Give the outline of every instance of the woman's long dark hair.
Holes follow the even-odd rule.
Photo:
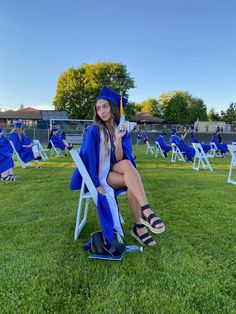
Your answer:
[[[105,122],[100,118],[97,112],[96,107],[97,102],[95,103],[93,112],[94,110],[93,120],[96,125],[98,125],[99,129],[102,130],[103,130],[105,137],[105,142],[108,142],[108,134]],[[108,103],[110,107],[111,116],[112,124],[115,125],[115,124],[117,125],[119,124],[120,116],[118,107],[113,104],[110,100],[105,99]]]

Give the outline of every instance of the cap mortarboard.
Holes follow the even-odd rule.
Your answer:
[[[171,133],[172,131],[172,134],[176,133],[176,129],[172,129]]]
[[[54,132],[58,131],[58,128],[52,128],[52,132]]]
[[[218,133],[216,132],[211,132],[211,135],[216,135]]]
[[[17,121],[13,121],[13,124],[14,126],[19,128],[20,127],[23,125],[23,122],[19,120]]]
[[[167,133],[163,131],[163,132],[160,133],[160,135],[165,136]]]
[[[102,99],[106,99],[111,101],[115,106],[119,107],[120,105],[120,94],[117,92],[104,85],[102,88],[98,97],[97,100]],[[123,108],[127,104],[128,100],[127,98],[123,97],[122,98]]]

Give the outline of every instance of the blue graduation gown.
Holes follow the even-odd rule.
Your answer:
[[[85,132],[80,150],[80,156],[96,188],[100,186],[99,177],[99,164],[100,136],[99,129],[97,125],[90,125]],[[98,193],[98,201],[97,206],[99,219],[105,238],[111,243],[115,234],[113,229],[114,225],[108,202],[107,203],[106,197]],[[130,136],[128,132],[122,137],[122,146],[124,155],[123,159],[129,159],[133,165],[136,166],[134,160],[132,156],[132,148]],[[76,168],[72,175],[70,186],[71,190],[80,190],[82,182],[82,177],[77,168]],[[112,151],[111,158],[111,164],[116,163],[115,153]],[[126,189],[124,188],[122,189],[114,189],[116,197],[120,193]]]
[[[227,145],[223,143],[219,143],[217,139],[218,138],[213,137],[210,141],[210,142],[214,142],[219,150],[220,150],[221,153],[225,154],[228,150]]]
[[[190,142],[193,143],[200,143],[202,147],[204,152],[207,153],[211,148],[212,147],[208,144],[201,143],[196,137],[194,137],[190,139]]]
[[[172,150],[171,146],[166,144],[165,140],[161,135],[157,137],[155,141],[157,141],[159,144],[162,150],[165,150],[163,151],[168,152]]]
[[[12,157],[13,150],[8,140],[2,135],[0,137],[0,173],[2,173],[7,170],[14,167],[14,163]]]
[[[59,149],[63,150],[65,149],[65,145],[62,140],[63,140],[63,137],[59,135],[54,134],[53,136],[52,134],[51,140],[56,148],[61,148]]]
[[[15,131],[10,134],[10,139],[13,143],[22,160],[22,161],[26,163],[32,161],[30,160],[34,160],[34,155],[31,147],[23,147],[23,145],[27,145],[31,144],[31,140],[24,134],[22,132],[21,137],[21,142],[20,140],[17,133]]]
[[[172,143],[175,143],[178,147],[180,150],[180,151],[185,153],[188,159],[192,159],[195,155],[195,151],[193,147],[191,147],[184,142],[181,138],[176,135],[171,135],[170,140],[168,140]]]

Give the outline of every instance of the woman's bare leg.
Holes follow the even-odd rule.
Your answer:
[[[135,167],[133,166],[129,160],[122,160],[114,165],[111,172],[109,173],[107,181],[112,187],[120,187],[125,186],[129,189],[127,190],[134,195],[140,208],[148,203],[141,179],[139,174]],[[148,208],[142,211],[145,217],[147,217],[154,212],[152,210],[151,208]],[[117,183],[114,179],[114,174],[112,173],[117,173],[123,175],[122,179]],[[150,223],[152,224],[160,218],[157,217],[153,217],[155,218],[152,218]],[[158,229],[162,228],[164,224],[160,223],[154,228]]]
[[[149,242],[149,245],[155,245],[156,243],[151,237],[148,232],[146,226],[142,225],[140,221],[141,215],[140,205],[139,204],[137,200],[135,195],[128,189],[127,192],[127,196],[130,209],[135,220],[136,225],[134,227],[136,230],[137,235],[138,233],[138,237],[140,237],[145,234],[147,234],[146,235],[143,240],[144,241],[148,239],[149,239],[153,240]],[[111,171],[109,174],[107,181],[111,187],[116,188],[124,187],[125,186],[124,175]],[[137,224],[142,226],[140,227],[136,227]]]

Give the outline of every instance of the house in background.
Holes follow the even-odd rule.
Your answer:
[[[6,127],[10,127],[13,121],[18,120],[22,120],[25,126],[31,127],[42,128],[47,128],[49,127],[50,119],[62,119],[66,120],[68,119],[68,115],[66,111],[62,110],[63,111],[51,110],[41,110],[35,109],[31,107],[16,110],[0,111],[0,125]]]

